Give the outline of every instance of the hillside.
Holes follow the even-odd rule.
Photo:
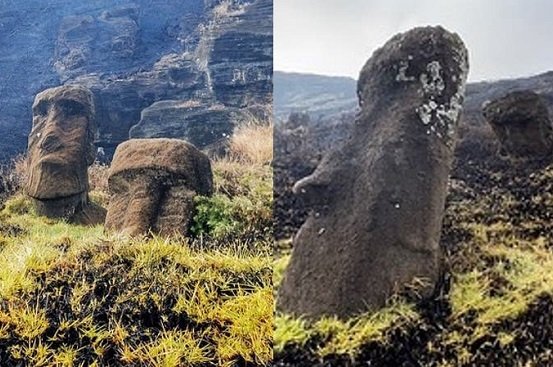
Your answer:
[[[552,366],[553,310],[553,263],[551,229],[553,186],[553,165],[551,160],[530,162],[499,159],[493,156],[462,156],[456,160],[451,176],[441,239],[447,269],[430,300],[419,300],[415,286],[412,293],[397,295],[384,309],[363,314],[349,320],[324,318],[312,323],[284,314],[276,315],[275,350],[275,366],[379,366]],[[277,288],[290,257],[291,241],[284,238],[277,245],[274,282]]]
[[[133,133],[133,137],[182,137],[201,147],[218,142],[225,132],[227,137],[238,121],[250,119],[252,114],[267,118],[267,106],[272,99],[272,1],[266,0],[203,0],[151,2],[146,0],[77,2],[68,0],[35,0],[25,1],[5,0],[0,11],[0,116],[0,161],[5,161],[24,151],[32,119],[31,105],[36,94],[45,89],[64,84],[80,84],[90,88],[94,95],[99,127],[97,146],[103,148],[109,158],[118,143],[128,139],[132,126],[140,125]],[[163,100],[163,108],[155,107],[155,119],[142,111]],[[183,102],[189,103],[193,108],[183,108]],[[213,124],[197,122],[213,120]],[[172,118],[176,114],[180,115],[177,121]]]
[[[13,166],[0,168],[0,365],[8,367],[27,366],[162,366],[170,367],[267,366],[272,357],[273,311],[272,276],[272,170],[269,163],[272,157],[272,125],[248,125],[237,130],[231,139],[229,156],[212,161],[215,193],[211,196],[197,196],[190,237],[126,236],[106,229],[101,225],[88,227],[38,216],[30,200],[22,191],[21,185],[25,181],[26,165],[22,158]],[[92,201],[105,207],[110,197],[107,184],[108,167],[96,164],[89,169]]]
[[[291,112],[305,112],[312,116],[314,120],[331,120],[341,113],[352,113],[357,106],[356,83],[354,79],[346,77],[333,77],[311,74],[291,73],[275,71],[274,76],[275,91],[274,102],[275,115],[282,120],[286,119]],[[480,107],[483,102],[497,98],[511,91],[521,89],[530,89],[545,96],[553,108],[553,71],[526,78],[511,79],[473,83],[467,84],[465,107],[465,123],[474,123],[483,121],[480,115]]]
[[[357,98],[355,90],[356,86],[356,80],[346,77],[331,77],[312,74],[291,73],[276,71],[274,73],[274,113],[277,120],[286,120],[291,113],[298,112],[306,112],[313,116],[314,119],[321,117],[326,118],[338,116],[343,112],[349,112],[357,107]]]

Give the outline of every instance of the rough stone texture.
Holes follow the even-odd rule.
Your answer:
[[[113,68],[124,69],[127,58],[132,58],[137,50],[138,32],[138,19],[139,7],[134,4],[102,12],[99,16],[83,15],[67,16],[62,20],[58,34],[55,53],[56,60],[54,66],[61,80],[64,81],[79,75],[88,70],[94,70],[109,63]]]
[[[272,92],[273,26],[272,22],[273,0],[258,0],[231,15],[228,20],[216,29],[211,40],[212,49],[207,64],[210,74],[211,85],[217,100],[226,105],[237,107],[246,107],[257,103],[266,104],[272,104]]]
[[[294,251],[278,294],[278,308],[284,312],[311,317],[326,315],[348,316],[372,308],[383,306],[393,292],[419,279],[424,279],[428,284],[420,289],[421,295],[429,295],[441,269],[439,241],[449,172],[453,157],[456,130],[464,96],[464,87],[468,69],[467,52],[460,38],[439,27],[426,27],[399,34],[374,53],[361,72],[357,89],[361,110],[355,125],[352,139],[341,149],[326,156],[313,174],[297,182],[294,189],[313,210],[294,240]]]
[[[483,114],[493,129],[500,142],[503,151],[510,155],[528,157],[542,157],[551,154],[553,145],[553,127],[547,106],[543,98],[531,91],[515,91],[484,105]]]
[[[194,196],[199,195],[209,195],[213,192],[212,174],[210,162],[206,155],[190,144],[180,139],[131,139],[118,146],[111,166],[108,180],[109,190],[111,195],[105,225],[107,229],[123,232],[132,236],[146,235],[150,232],[165,236],[186,234],[194,211]]]
[[[66,218],[70,221],[85,224],[95,224],[103,222],[103,210],[89,203],[88,196],[88,166],[94,162],[96,149],[93,143],[97,128],[95,120],[94,105],[91,92],[87,88],[76,86],[63,86],[46,90],[37,95],[33,107],[33,127],[29,135],[28,148],[28,167],[29,175],[26,185],[26,192],[33,200],[38,214],[56,218]]]
[[[160,100],[198,100],[207,105],[222,105],[231,109],[249,107],[254,104],[269,104],[272,98],[272,0],[239,0],[230,2],[225,0],[172,0],[162,1],[140,0],[99,0],[91,2],[79,2],[67,0],[4,0],[0,14],[0,90],[0,161],[23,151],[30,126],[32,99],[39,91],[62,84],[86,85],[93,93],[97,112],[99,133],[97,143],[109,158],[119,143],[128,139],[130,128],[139,122],[142,110]],[[153,135],[158,136],[168,128],[160,125]]]
[[[204,148],[232,135],[235,125],[244,120],[249,115],[244,111],[237,108],[225,107],[221,105],[205,104],[199,101],[158,101],[142,111],[140,122],[130,129],[130,138],[154,138],[163,137],[183,139],[200,148]]]

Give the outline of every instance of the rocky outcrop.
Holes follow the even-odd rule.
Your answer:
[[[138,50],[138,35],[139,29],[138,22],[139,8],[136,3],[103,11],[99,16],[85,15],[71,15],[63,18],[59,29],[56,45],[54,66],[62,82],[89,72],[102,72],[103,67],[110,64],[111,72],[124,71],[128,66],[127,59],[131,59]]]
[[[130,138],[156,138],[163,137],[183,139],[200,148],[205,148],[232,135],[234,126],[246,119],[248,115],[241,109],[219,105],[207,104],[197,101],[170,100],[157,102],[142,111],[139,123],[130,129]]]
[[[439,243],[449,173],[452,163],[457,128],[461,112],[468,69],[467,52],[460,38],[439,27],[424,27],[397,35],[374,53],[362,70],[358,84],[358,92],[361,111],[355,124],[352,139],[341,149],[325,156],[313,174],[297,182],[293,189],[313,211],[294,239],[292,257],[279,290],[277,305],[284,312],[314,318],[324,315],[336,315],[344,318],[367,309],[382,307],[393,293],[422,278],[424,285],[417,285],[419,294],[428,296],[440,276],[441,254]]]
[[[237,107],[246,107],[257,103],[266,104],[272,104],[272,69],[273,49],[272,20],[273,0],[258,0],[250,5],[241,7],[235,10],[228,8],[219,11],[226,11],[230,13],[229,19],[213,30],[212,49],[207,62],[212,88],[217,100],[226,105]]]
[[[553,127],[547,106],[543,98],[530,90],[512,92],[503,97],[485,104],[483,111],[484,116],[491,126],[499,140],[503,151],[509,155],[528,158],[549,156],[552,152],[553,144]]]
[[[105,212],[88,201],[88,168],[94,161],[96,150],[93,142],[96,131],[95,111],[91,92],[86,88],[74,86],[63,86],[46,90],[38,94],[33,105],[33,127],[29,136],[28,151],[28,167],[29,174],[26,186],[26,192],[31,198],[38,214],[53,218],[64,218],[71,222],[92,225],[103,222]]]
[[[39,91],[62,84],[77,84],[86,86],[93,92],[97,113],[99,133],[96,143],[110,156],[118,144],[129,138],[129,129],[140,121],[141,111],[155,103],[163,100],[180,101],[198,100],[205,106],[215,105],[229,107],[231,115],[235,108],[246,109],[253,105],[270,103],[272,96],[272,0],[208,1],[201,0],[152,2],[148,0],[77,2],[67,0],[25,1],[6,0],[0,15],[0,64],[4,70],[0,77],[0,128],[3,133],[0,139],[0,160],[8,158],[23,150],[30,127],[32,99]],[[160,125],[156,132],[151,125],[152,137],[170,129]]]
[[[108,181],[110,200],[105,225],[106,229],[125,233],[133,236],[153,233],[165,236],[186,234],[194,212],[194,196],[199,195],[210,195],[213,190],[213,180],[210,162],[206,155],[185,141],[173,139],[131,139],[118,146],[110,170]]]

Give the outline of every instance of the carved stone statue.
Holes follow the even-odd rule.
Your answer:
[[[103,222],[105,210],[89,202],[88,194],[89,186],[87,169],[94,161],[96,149],[93,143],[97,128],[95,118],[93,96],[89,90],[80,86],[68,85],[45,90],[36,96],[33,106],[33,124],[28,141],[28,158],[29,176],[26,185],[26,192],[32,199],[38,214],[53,218],[64,218],[73,223],[94,225]]]

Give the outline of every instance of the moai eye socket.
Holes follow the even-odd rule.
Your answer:
[[[50,105],[48,101],[43,100],[33,107],[33,114],[37,116],[46,116],[48,113],[49,107]]]
[[[85,107],[80,103],[72,100],[64,100],[60,102],[60,107],[64,114],[66,116],[71,117],[69,116],[74,116],[83,115],[85,111]]]

